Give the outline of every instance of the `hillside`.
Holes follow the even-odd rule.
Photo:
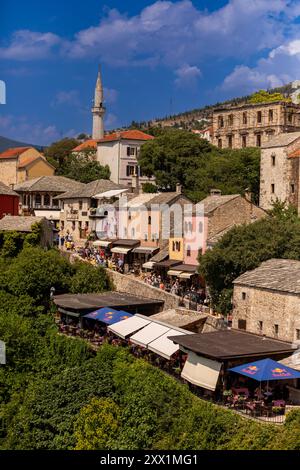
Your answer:
[[[34,147],[39,150],[43,149],[42,148],[41,146],[35,145],[17,141],[1,136],[0,137],[0,152],[2,152],[7,149],[10,148],[19,147],[30,146]]]
[[[205,127],[205,121],[210,121],[212,114],[213,110],[221,106],[232,106],[245,103],[250,99],[251,95],[247,95],[242,97],[238,97],[228,100],[222,102],[218,102],[212,105],[208,105],[201,108],[197,108],[190,110],[174,115],[165,116],[164,118],[156,118],[149,123],[142,123],[145,125],[151,127],[151,126],[168,127],[170,126],[175,127],[180,127],[188,129],[199,128],[199,121],[203,120],[203,123],[200,122],[200,127]],[[268,92],[273,93],[277,92],[281,93],[285,96],[289,96],[292,90],[292,83],[289,83],[281,87],[275,88],[268,90]]]

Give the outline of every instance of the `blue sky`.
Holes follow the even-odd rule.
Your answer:
[[[72,136],[82,132],[91,133],[91,116],[90,111],[98,64],[101,62],[107,107],[106,129],[128,124],[133,120],[145,120],[198,107],[235,96],[243,95],[259,89],[280,85],[300,77],[300,0],[179,0],[175,1],[131,0],[43,0],[0,0],[0,78],[7,83],[7,104],[0,106],[0,134],[16,139],[45,145],[64,136]]]

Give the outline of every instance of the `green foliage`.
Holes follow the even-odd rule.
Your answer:
[[[270,102],[283,101],[289,102],[292,100],[290,98],[286,98],[282,93],[278,92],[271,93],[265,90],[258,90],[260,91],[256,92],[252,95],[251,96],[248,101],[250,103],[256,104],[257,103],[265,103]]]
[[[264,218],[252,224],[235,227],[225,234],[212,250],[208,250],[205,254],[199,256],[199,271],[205,278],[209,286],[213,305],[215,309],[223,313],[227,313],[231,308],[232,284],[233,280],[246,271],[251,270],[259,266],[262,262],[272,258],[279,258],[300,259],[300,222],[293,208],[285,208],[276,203],[273,209],[270,213],[271,217]]]
[[[96,267],[92,267],[88,264],[82,262],[78,262],[74,267],[75,269],[75,273],[72,278],[70,284],[70,293],[83,293],[100,292],[109,289],[110,285],[104,268],[100,266]]]
[[[45,155],[50,164],[54,164],[55,168],[57,168],[57,174],[61,174],[62,168],[64,164],[70,156],[74,148],[79,145],[79,141],[75,139],[71,138],[65,138],[55,142],[48,147],[45,151]]]
[[[219,149],[211,145],[205,140],[201,139],[196,135],[185,131],[172,129],[156,130],[151,133],[157,135],[155,139],[144,144],[141,149],[140,164],[143,171],[147,176],[155,175],[158,187],[175,191],[176,183],[181,183],[185,194],[194,201],[197,202],[207,196],[211,188],[217,188],[222,190],[223,194],[231,194],[238,193],[243,194],[248,187],[254,196],[254,200],[258,201],[259,184],[260,151],[256,148],[249,148],[237,150]]]
[[[120,425],[120,409],[116,403],[110,398],[93,398],[79,413],[75,426],[75,436],[77,443],[75,449],[78,450],[108,450],[113,448]]]
[[[157,193],[158,191],[158,190],[157,186],[151,183],[150,183],[147,182],[142,184],[143,193]]]
[[[88,183],[100,179],[109,179],[110,175],[110,170],[108,165],[104,166],[104,167],[100,165],[98,161],[95,160],[95,149],[91,148],[92,149],[86,149],[78,155],[71,154],[68,158],[63,165],[61,169],[61,174],[69,178],[79,181],[83,183]]]

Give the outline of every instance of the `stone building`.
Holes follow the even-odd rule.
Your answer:
[[[271,259],[261,264],[258,268],[247,272],[238,277],[234,282],[233,305],[233,327],[253,333],[264,335],[286,341],[300,341],[300,261],[283,259]]]
[[[40,225],[40,245],[45,248],[49,248],[53,246],[54,240],[54,232],[52,223],[44,217],[28,216],[19,216],[7,215],[0,220],[0,232],[19,232],[24,234],[28,234],[32,233],[36,224]]]
[[[60,202],[60,234],[65,236],[67,232],[71,234],[74,241],[85,240],[93,232],[97,233],[103,231],[107,220],[107,213],[105,209],[99,210],[104,203],[112,206],[116,199],[116,195],[127,190],[109,180],[97,180],[87,184],[83,184],[80,188],[70,191],[55,197],[54,199]],[[107,195],[102,197],[103,193],[107,193]],[[101,234],[105,239],[105,233]]]
[[[221,148],[231,148],[235,149],[249,147],[260,147],[268,143],[271,138],[280,134],[288,132],[300,131],[300,106],[289,102],[279,101],[271,103],[245,104],[239,106],[216,108],[213,112],[213,144]]]
[[[20,147],[18,148],[11,148],[6,150],[0,154],[0,181],[13,188],[18,184],[33,178],[44,176],[50,176],[54,175],[55,169],[46,159],[46,158],[33,147]]]
[[[300,136],[300,132],[294,132],[292,133],[282,134],[274,138],[262,147],[261,154],[260,179],[260,207],[267,210],[272,208],[272,203],[278,200],[293,204],[299,211],[300,205],[299,178]]]
[[[259,219],[266,216],[266,212],[251,202],[251,195],[247,192],[244,197],[239,194],[229,195],[222,195],[220,190],[212,190],[210,195],[201,201],[200,201],[199,205],[203,204],[203,210],[205,222],[205,228],[206,232],[204,236],[203,248],[202,253],[208,248],[212,248],[223,235],[234,226],[244,224],[248,224],[254,222]]]
[[[42,177],[31,179],[15,186],[15,191],[20,195],[21,205],[21,211],[23,215],[32,215],[44,217],[56,223],[60,220],[60,205],[59,200],[55,198],[57,196],[71,190],[76,191],[86,186],[82,183],[62,176],[40,176]]]

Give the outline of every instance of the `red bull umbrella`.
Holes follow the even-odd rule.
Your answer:
[[[269,359],[265,359],[251,363],[244,364],[230,369],[229,370],[254,379],[260,382],[265,381],[277,380],[290,379],[300,379],[300,372],[297,371],[289,367],[284,366],[280,363],[268,358]]]
[[[122,311],[118,311],[111,308],[102,308],[88,314],[84,315],[85,318],[93,319],[106,324],[110,325],[115,323],[126,319],[132,316],[130,313]]]

